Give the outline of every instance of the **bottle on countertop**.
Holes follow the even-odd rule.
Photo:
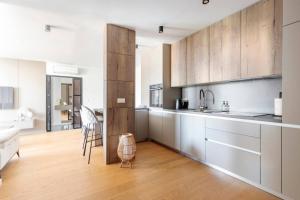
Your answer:
[[[229,112],[230,110],[230,106],[228,101],[225,101],[225,112]]]
[[[223,101],[222,104],[221,108],[222,112],[229,112],[230,110],[230,106],[228,102],[229,101]]]
[[[278,116],[282,116],[282,92],[279,93],[279,98],[275,98],[274,101],[274,115]]]

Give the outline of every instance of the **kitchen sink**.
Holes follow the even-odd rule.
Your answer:
[[[246,117],[256,117],[268,115],[268,114],[261,113],[257,113],[241,112],[233,112],[235,111],[229,112],[225,112],[220,110],[210,109],[205,110],[195,109],[197,110],[192,110],[190,111],[194,112],[209,113],[219,115],[229,116]]]
[[[250,117],[256,117],[268,115],[269,114],[259,113],[255,113],[239,112],[219,112],[214,114],[222,115],[231,116]]]
[[[196,109],[194,110],[190,110],[193,112],[209,113],[219,113],[223,111],[219,110],[208,109],[204,110]]]

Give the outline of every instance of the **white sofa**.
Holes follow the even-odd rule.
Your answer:
[[[0,185],[2,181],[1,176],[1,171],[12,157],[16,154],[19,156],[19,130],[18,128],[10,127],[6,127],[0,126]]]

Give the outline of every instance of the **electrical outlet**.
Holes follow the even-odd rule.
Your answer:
[[[117,98],[117,103],[126,103],[126,102],[125,98]]]

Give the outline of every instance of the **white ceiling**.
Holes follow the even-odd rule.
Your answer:
[[[43,10],[79,16],[89,19],[97,19],[106,21],[108,23],[113,23],[129,27],[137,30],[138,42],[146,45],[155,43],[156,42],[171,42],[190,34],[237,11],[242,9],[258,1],[259,0],[210,0],[209,5],[203,5],[201,0],[0,0],[7,3],[30,7]],[[158,34],[158,25],[163,25],[167,27],[164,34]]]

